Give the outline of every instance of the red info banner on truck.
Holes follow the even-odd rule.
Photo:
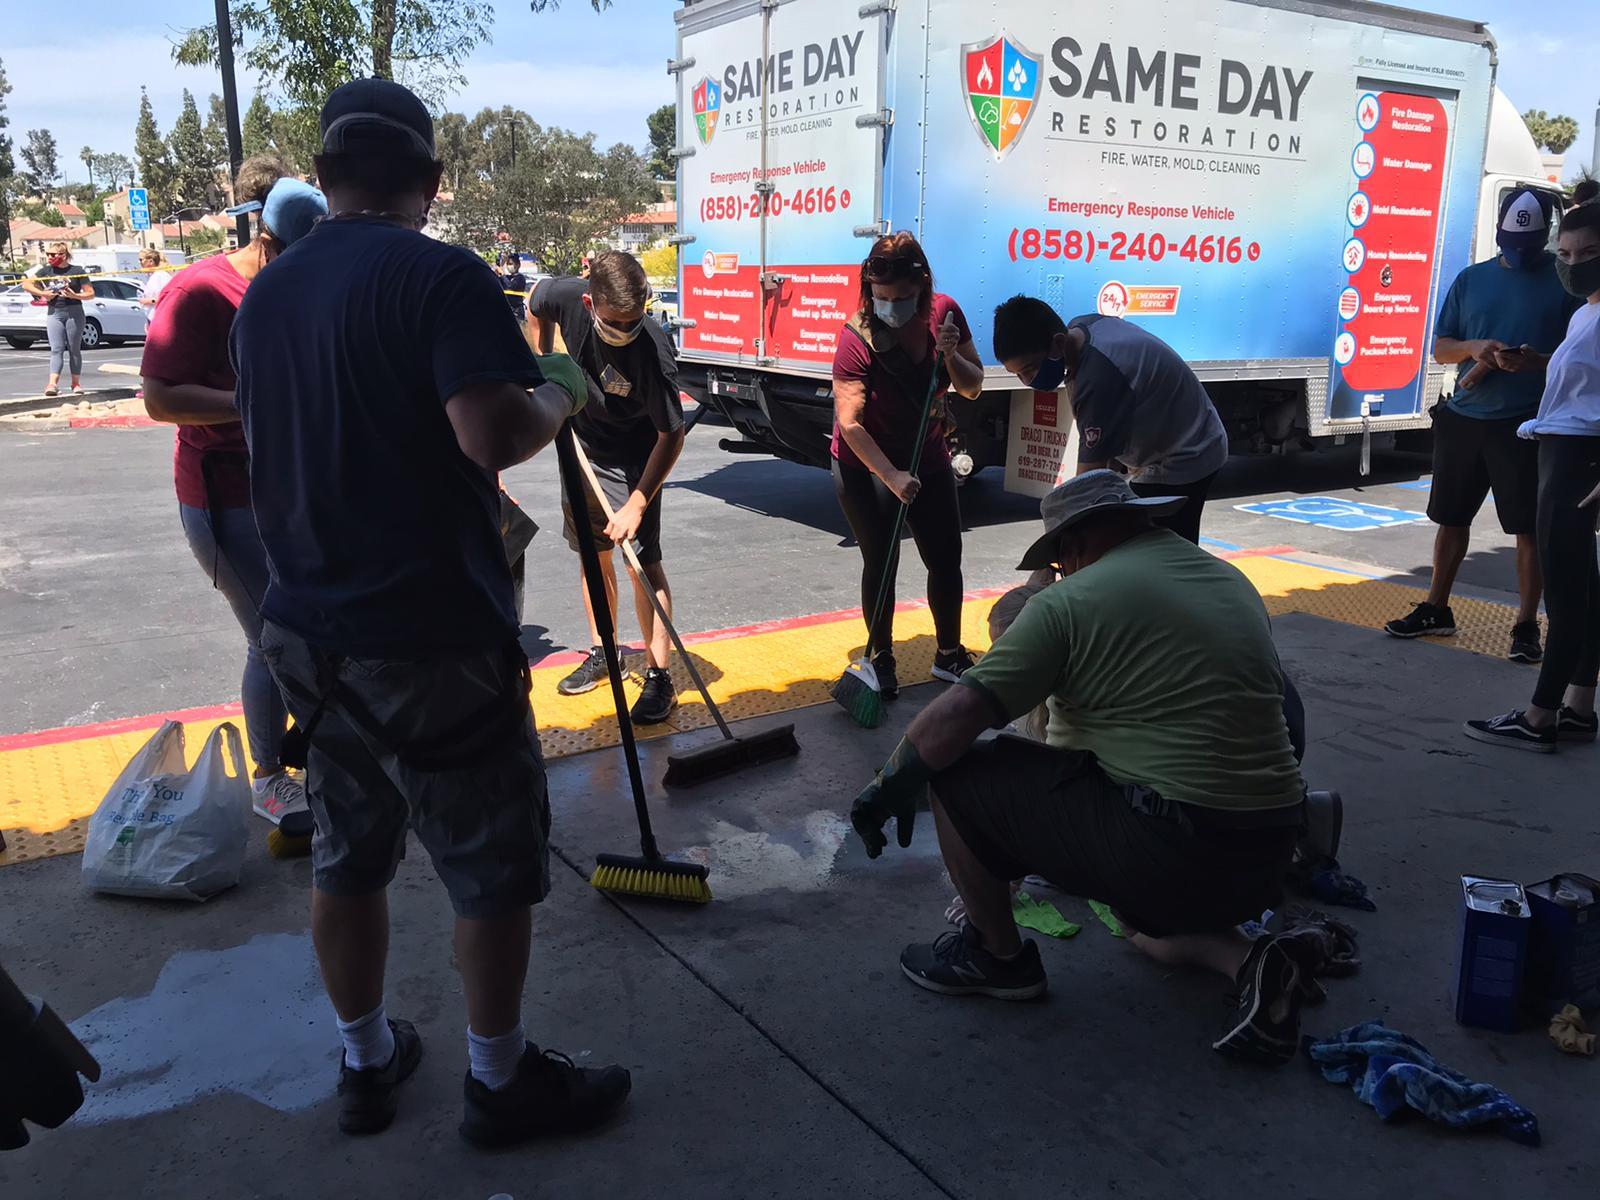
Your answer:
[[[771,285],[763,293],[758,267],[739,263],[737,255],[707,253],[698,265],[686,265],[682,274],[681,313],[695,324],[682,330],[682,349],[828,365],[832,363],[843,326],[855,313],[859,297],[859,264],[770,266]],[[762,347],[755,344],[758,332],[764,340]]]

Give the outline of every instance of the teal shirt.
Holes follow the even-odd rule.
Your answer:
[[[1553,352],[1565,337],[1569,320],[1581,302],[1567,293],[1556,275],[1554,257],[1546,252],[1539,266],[1531,270],[1509,269],[1497,258],[1469,266],[1457,277],[1446,296],[1435,330],[1435,337],[1463,340],[1495,339],[1509,346],[1529,345],[1544,355]],[[1546,381],[1544,371],[1512,372],[1494,371],[1469,390],[1458,387],[1447,403],[1457,413],[1479,419],[1529,418],[1537,411]],[[1458,370],[1464,375],[1472,364],[1463,362]]]
[[[960,682],[983,693],[1007,719],[1016,719],[1048,698],[1048,743],[1059,748],[1092,751],[1114,782],[1149,786],[1166,798],[1212,808],[1243,810],[1282,808],[1301,802],[1303,786],[1283,713],[1283,679],[1265,608],[1255,588],[1237,569],[1168,530],[1158,529],[1137,537],[1031,598],[1015,622]]]

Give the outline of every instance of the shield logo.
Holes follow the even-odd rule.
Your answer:
[[[692,94],[692,108],[699,140],[703,146],[714,138],[720,114],[721,100],[721,86],[707,75],[694,88]]]
[[[1041,78],[1042,57],[1028,50],[1004,32],[986,41],[962,45],[960,58],[969,118],[980,136],[999,161],[1019,142],[1036,108]]]

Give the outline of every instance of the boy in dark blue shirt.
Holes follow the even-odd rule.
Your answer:
[[[1491,488],[1502,530],[1516,537],[1520,604],[1508,654],[1513,661],[1537,662],[1542,658],[1537,615],[1542,586],[1535,536],[1535,515],[1538,480],[1537,442],[1517,438],[1517,427],[1538,410],[1549,357],[1562,340],[1577,302],[1562,287],[1547,247],[1553,199],[1547,194],[1526,187],[1506,195],[1496,232],[1500,256],[1462,270],[1447,294],[1436,326],[1435,361],[1461,365],[1456,391],[1434,409],[1434,462],[1428,516],[1437,526],[1429,596],[1407,616],[1387,623],[1386,632],[1397,638],[1453,635],[1456,629],[1449,601],[1456,575],[1469,547],[1471,526]]]

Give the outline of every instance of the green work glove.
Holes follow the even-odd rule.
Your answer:
[[[917,806],[933,773],[909,741],[904,738],[870,784],[858,795],[851,809],[851,823],[864,845],[869,859],[876,859],[888,844],[882,828],[892,816],[895,820],[898,844],[905,849],[911,844]]]
[[[557,385],[567,392],[571,398],[569,415],[575,415],[585,407],[589,397],[588,380],[581,368],[566,354],[553,353],[537,357],[539,368],[546,382]]]

